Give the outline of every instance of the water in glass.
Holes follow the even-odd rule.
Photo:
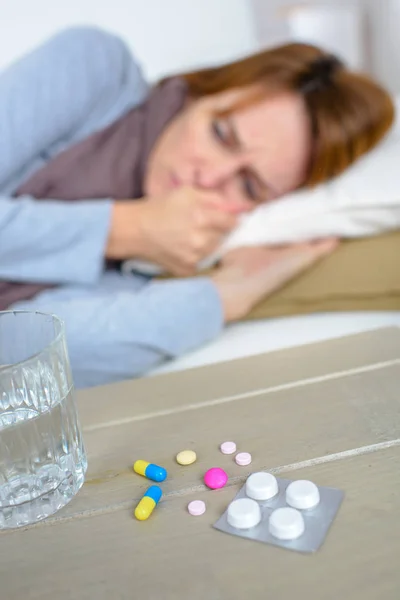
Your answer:
[[[87,464],[74,398],[72,382],[62,323],[54,317],[38,313],[2,312],[0,318],[0,529],[16,527],[31,524],[49,516],[68,503],[83,485]],[[7,364],[3,362],[7,354]]]

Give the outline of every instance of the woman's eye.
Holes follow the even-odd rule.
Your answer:
[[[218,119],[214,119],[212,122],[212,131],[217,140],[225,144],[228,144],[228,141],[229,133],[225,125],[222,121]]]

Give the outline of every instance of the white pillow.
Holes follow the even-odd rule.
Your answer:
[[[400,127],[397,123],[387,138],[375,149],[337,178],[315,188],[296,191],[272,203],[259,206],[255,211],[243,218],[238,228],[227,238],[218,252],[200,265],[200,269],[211,265],[228,250],[242,246],[261,245],[276,245],[284,243],[298,242],[332,236],[343,238],[355,238],[369,236],[400,228]],[[156,274],[160,269],[135,261],[128,261],[125,267]]]
[[[355,238],[377,234],[400,227],[400,137],[391,135],[379,147],[361,159],[338,178],[312,189],[307,189],[294,192],[275,202],[261,206],[244,218],[237,230],[230,235],[223,246],[223,251],[242,245],[275,244],[301,241],[328,236],[336,236],[344,238]]]

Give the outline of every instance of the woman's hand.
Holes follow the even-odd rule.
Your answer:
[[[249,206],[245,203],[234,205],[223,202],[218,193],[200,190],[189,187],[183,187],[172,191],[163,197],[145,199],[135,202],[115,202],[107,250],[107,258],[137,258],[154,262],[175,276],[185,276],[194,273],[199,262],[218,248],[224,238],[237,224],[237,215],[248,210]]]
[[[276,291],[290,280],[298,275],[322,258],[330,254],[338,246],[338,241],[333,238],[318,242],[292,245],[284,247],[263,247],[243,248],[231,251],[224,257],[220,267],[212,277],[220,296],[226,322],[242,319],[260,300]]]

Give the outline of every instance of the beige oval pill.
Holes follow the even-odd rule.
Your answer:
[[[176,457],[176,460],[178,464],[185,466],[192,464],[196,461],[197,457],[196,453],[192,450],[186,450],[179,452]]]

